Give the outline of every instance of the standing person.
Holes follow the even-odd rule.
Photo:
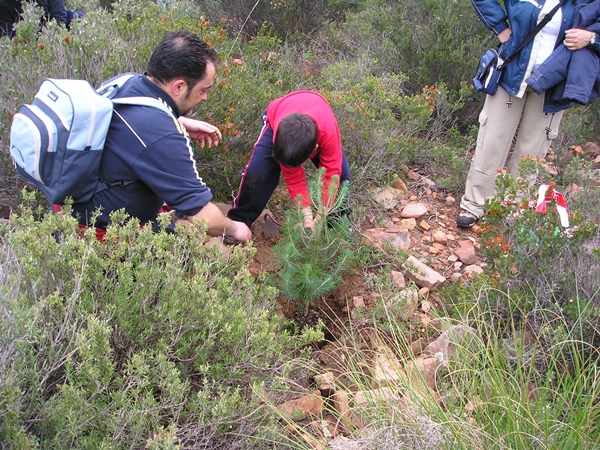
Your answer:
[[[597,36],[595,32],[582,28],[572,28],[577,13],[590,2],[586,0],[564,0],[552,18],[532,40],[505,65],[497,93],[486,97],[483,109],[479,117],[479,130],[475,152],[467,179],[465,191],[460,204],[461,210],[457,218],[457,226],[465,228],[471,227],[483,216],[485,200],[493,196],[497,171],[505,166],[513,141],[517,137],[508,169],[512,176],[517,177],[520,160],[523,156],[545,157],[551,142],[557,136],[564,109],[569,106],[561,99],[557,99],[552,88],[538,94],[526,82],[527,78],[548,59],[544,70],[551,70],[558,62],[548,58],[561,43],[573,52],[585,48],[598,51]],[[504,9],[497,0],[472,0],[476,13],[485,26],[496,34],[501,44],[500,54],[506,56],[512,54],[542,19],[558,4],[559,0],[540,0],[528,1],[504,0]]]
[[[15,23],[21,20],[21,14],[23,13],[22,0],[0,0],[0,38],[4,36],[13,37],[15,33],[13,27]],[[60,24],[67,26],[68,19],[64,3],[64,0],[36,0],[36,4],[44,9],[44,16],[42,19],[42,23],[49,20],[55,20]]]
[[[100,240],[110,220],[109,213],[124,208],[129,215],[138,219],[142,225],[153,224],[164,203],[174,210],[174,220],[185,224],[195,220],[203,221],[207,226],[207,234],[214,236],[228,235],[245,242],[251,238],[251,231],[245,224],[228,219],[211,200],[212,194],[197,172],[191,138],[199,140],[202,146],[218,144],[222,137],[217,128],[207,123],[183,117],[189,113],[202,101],[206,101],[215,77],[216,52],[196,35],[185,31],[168,33],[151,54],[146,74],[136,74],[124,83],[115,97],[150,97],[164,102],[173,114],[151,106],[116,104],[107,135],[100,168],[100,182],[109,187],[94,194],[88,202],[73,204],[73,211],[82,226],[93,226],[100,230],[97,234]],[[98,209],[102,210],[96,218],[94,214]]]
[[[271,102],[263,115],[263,126],[241,181],[238,193],[228,214],[229,218],[243,222],[250,227],[262,212],[274,191],[282,173],[291,198],[300,202],[304,216],[304,229],[313,229],[315,222],[312,211],[305,171],[302,166],[309,158],[316,168],[325,168],[323,194],[325,199],[332,177],[337,176],[340,182],[350,181],[350,169],[342,147],[341,136],[336,118],[328,102],[316,92],[303,90],[290,93]]]

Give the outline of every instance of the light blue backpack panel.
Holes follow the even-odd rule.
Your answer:
[[[75,203],[88,201],[93,194],[108,187],[99,183],[99,173],[102,154],[113,111],[113,103],[144,105],[162,109],[168,114],[172,114],[167,105],[156,99],[145,97],[131,97],[111,100],[118,90],[133,74],[125,74],[112,80],[97,91],[85,80],[73,80],[46,79],[42,83],[32,103],[27,105],[22,105],[13,119],[10,138],[10,152],[18,174],[41,190],[51,204],[62,204],[67,197],[72,197]]]

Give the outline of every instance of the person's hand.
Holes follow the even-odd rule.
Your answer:
[[[230,236],[239,241],[246,242],[250,240],[252,236],[252,233],[249,227],[245,223],[236,221],[232,221],[235,226],[234,230],[227,229],[226,234]]]
[[[497,37],[499,40],[501,44],[503,44],[508,41],[512,33],[512,29],[511,28],[507,28],[497,35]]]
[[[566,48],[572,51],[587,47],[590,43],[593,33],[590,31],[583,29],[570,29],[566,31],[565,36],[564,43]]]
[[[215,126],[205,122],[185,117],[179,117],[179,121],[186,129],[190,137],[200,143],[201,148],[204,148],[205,144],[210,148],[214,145],[217,146],[222,139],[221,131]]]

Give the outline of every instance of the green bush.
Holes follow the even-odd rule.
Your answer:
[[[296,345],[279,326],[279,320],[272,314],[276,290],[256,284],[246,268],[253,248],[237,248],[228,255],[216,246],[202,246],[205,234],[199,225],[180,229],[175,234],[157,233],[115,212],[104,243],[96,241],[93,230],[79,231],[77,222],[68,215],[52,214],[37,222],[27,206],[21,215],[12,217],[14,230],[3,232],[2,340],[8,346],[1,362],[4,375],[0,386],[0,416],[5,424],[0,430],[0,440],[14,448],[26,448],[22,442],[38,442],[41,448],[141,448],[148,440],[167,439],[165,432],[184,447],[221,448],[262,448],[255,440],[269,435],[267,413],[258,407],[260,401],[253,386],[267,386],[276,376],[284,374],[285,357]]]

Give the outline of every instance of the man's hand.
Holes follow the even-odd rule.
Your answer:
[[[226,234],[230,236],[239,241],[246,242],[250,240],[252,236],[252,233],[249,227],[245,223],[236,221],[231,221],[235,226],[234,230],[227,229]]]
[[[206,144],[210,149],[213,145],[217,146],[222,139],[221,133],[217,127],[205,122],[185,117],[179,117],[179,121],[186,129],[191,138],[198,141],[202,149]]]

